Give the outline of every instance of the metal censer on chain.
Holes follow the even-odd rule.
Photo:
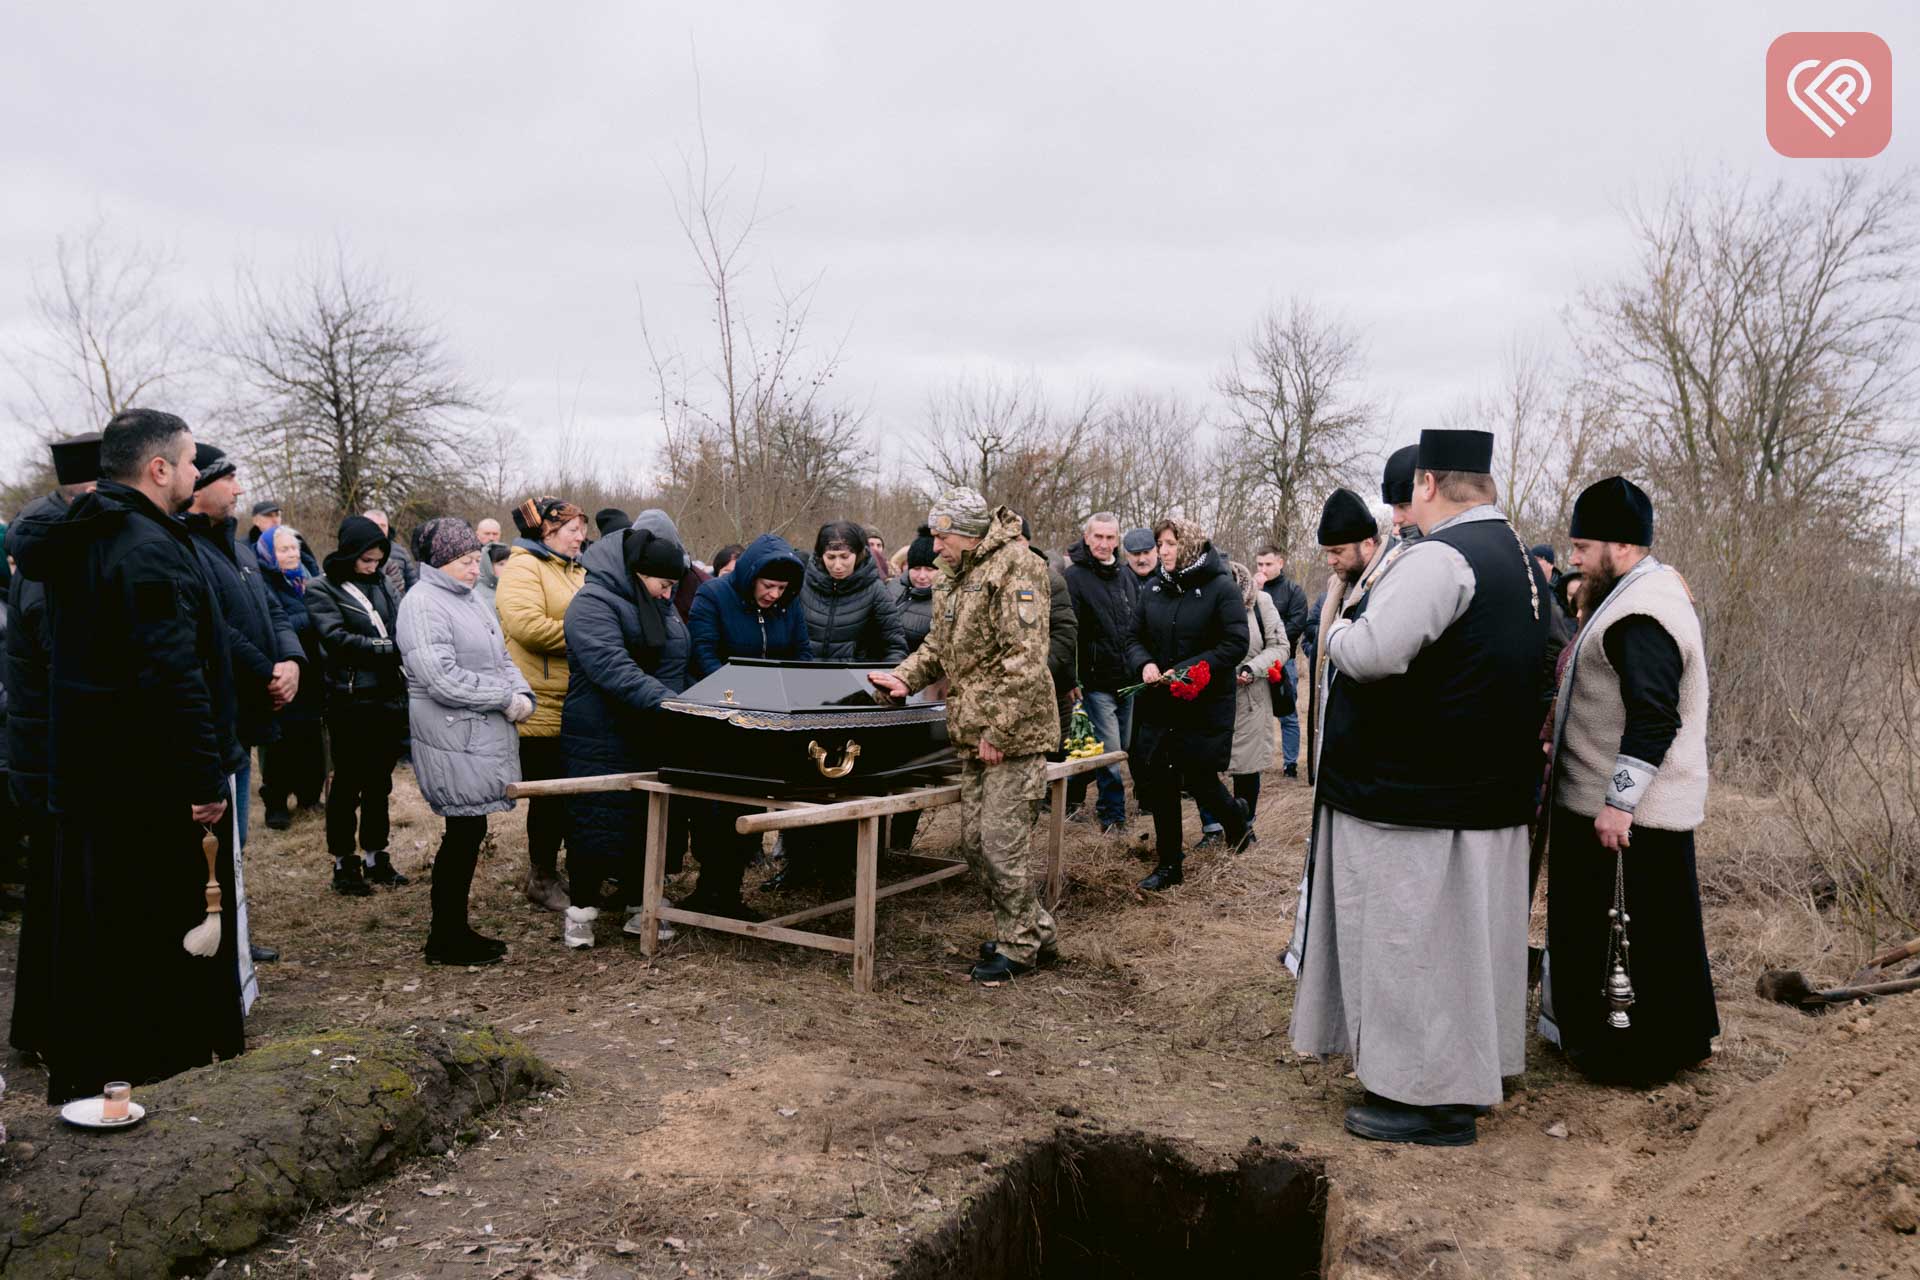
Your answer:
[[[1628,1029],[1631,1025],[1627,1010],[1636,1000],[1629,969],[1630,941],[1626,932],[1631,919],[1626,910],[1624,883],[1624,853],[1616,850],[1616,869],[1613,902],[1608,912],[1610,927],[1606,977],[1604,986],[1608,1009],[1607,1024],[1614,1029]]]

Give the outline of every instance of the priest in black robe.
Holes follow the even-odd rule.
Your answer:
[[[51,1011],[39,1045],[49,1073],[49,1101],[58,1103],[98,1092],[109,1081],[150,1082],[243,1050],[227,762],[236,718],[225,625],[178,515],[193,493],[195,442],[184,421],[170,414],[138,408],[116,415],[101,434],[99,485],[65,510],[15,522],[7,540],[21,572],[44,585],[51,656],[49,679],[50,814],[54,829],[47,977]],[[183,937],[206,917],[204,834],[217,839],[216,871],[223,891],[222,938],[216,955],[203,957],[186,952]]]
[[[1549,858],[1548,941],[1540,1032],[1590,1078],[1641,1085],[1661,1081],[1708,1057],[1719,1026],[1703,929],[1693,834],[1704,818],[1708,781],[1706,740],[1708,679],[1699,621],[1684,580],[1652,555],[1653,509],[1646,493],[1617,475],[1587,488],[1575,505],[1570,528],[1573,568],[1581,574],[1586,617],[1559,688],[1555,719]]]

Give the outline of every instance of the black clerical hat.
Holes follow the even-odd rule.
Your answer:
[[[1415,473],[1419,459],[1420,445],[1407,445],[1394,452],[1388,459],[1383,473],[1382,486],[1382,500],[1389,504],[1405,504],[1411,502]]]
[[[100,477],[99,461],[102,436],[97,432],[89,432],[53,442],[50,446],[57,482],[62,485],[76,485],[97,481]]]
[[[1378,536],[1378,524],[1363,498],[1351,490],[1340,487],[1326,499],[1318,529],[1318,541],[1324,548],[1355,543]]]
[[[1637,546],[1651,546],[1653,539],[1653,506],[1647,494],[1631,481],[1616,475],[1599,481],[1582,492],[1574,505],[1569,532],[1571,537],[1586,540],[1621,543]]]
[[[1418,449],[1417,467],[1421,471],[1491,474],[1494,438],[1491,432],[1451,429],[1423,429]]]

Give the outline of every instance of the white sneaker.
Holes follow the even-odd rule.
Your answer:
[[[595,946],[593,923],[598,917],[599,909],[590,907],[582,908],[569,906],[566,910],[563,939],[566,946],[571,949],[585,949]]]
[[[643,910],[636,908],[629,915],[622,931],[629,935],[643,936]],[[670,941],[676,937],[676,933],[666,920],[658,920],[657,926],[656,940],[660,942]]]

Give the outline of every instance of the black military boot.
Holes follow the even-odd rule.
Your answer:
[[[1160,891],[1183,883],[1183,860],[1177,857],[1171,860],[1163,859],[1149,875],[1139,882],[1138,887],[1146,891]]]

